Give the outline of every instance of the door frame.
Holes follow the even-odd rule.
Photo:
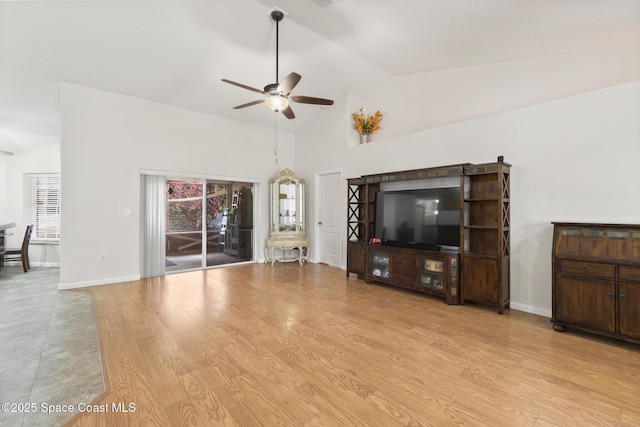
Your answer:
[[[261,262],[258,258],[258,248],[257,243],[260,232],[260,225],[258,220],[258,215],[260,211],[260,198],[255,196],[260,192],[260,179],[256,178],[233,177],[221,175],[212,175],[199,173],[179,172],[162,170],[146,169],[141,169],[139,174],[154,175],[164,176],[166,181],[167,177],[200,179],[205,181],[242,182],[252,184],[254,196],[253,199],[253,234],[252,238],[253,256],[251,261],[242,262],[234,264],[245,264]],[[203,265],[201,268],[191,269],[194,271],[223,267],[228,265],[212,266],[206,266],[206,239],[203,239],[202,245],[203,247]],[[139,255],[141,258],[147,255],[141,251]],[[206,213],[203,209],[203,221]],[[191,270],[180,270],[179,272],[186,272]],[[203,205],[206,204],[203,197]],[[146,219],[140,218],[140,222]],[[165,274],[172,274],[165,271]]]
[[[315,182],[314,189],[314,223],[313,253],[312,262],[316,263],[320,263],[320,225],[318,224],[320,213],[320,207],[322,202],[320,191],[320,182],[323,177],[330,175],[338,175],[339,182],[343,182],[343,172],[342,168],[314,173],[314,178]],[[338,204],[336,205],[340,207],[338,238],[339,236],[339,266],[342,270],[346,269],[345,250],[346,241],[345,240],[346,232],[344,228],[346,213],[346,206],[344,203],[344,185],[340,185],[338,194],[336,195]]]

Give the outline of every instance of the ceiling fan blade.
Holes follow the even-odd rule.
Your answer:
[[[277,89],[279,93],[280,92],[284,93],[288,95],[298,83],[301,79],[301,75],[294,72],[292,72],[280,83]]]
[[[287,106],[287,108],[281,111],[288,119],[294,119],[295,117],[295,116],[290,106]]]
[[[257,93],[265,94],[267,93],[262,90],[258,89],[239,83],[226,79],[222,79],[223,82],[231,84]]]
[[[292,101],[300,103],[312,104],[321,105],[333,105],[334,101],[332,100],[320,98],[311,97],[307,96],[291,96],[288,98]]]
[[[256,100],[258,101],[254,101],[240,105],[233,107],[233,109],[239,109],[262,103],[264,103],[264,100]]]

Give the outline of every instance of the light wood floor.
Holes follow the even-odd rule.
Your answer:
[[[548,319],[508,309],[503,316],[482,305],[448,306],[443,300],[345,277],[344,271],[321,265],[251,264],[98,287],[92,291],[108,391],[93,403],[110,412],[79,414],[68,423],[74,426],[181,425],[298,426],[492,425],[499,426],[640,425],[640,346],[572,332],[554,332]],[[112,404],[135,404],[135,412],[115,413]]]

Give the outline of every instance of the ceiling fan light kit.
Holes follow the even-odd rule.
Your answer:
[[[285,109],[289,106],[289,99],[281,95],[277,94],[275,95],[271,95],[265,99],[265,103],[267,107],[276,112],[281,111]]]
[[[285,117],[293,120],[295,116],[289,104],[293,102],[306,104],[325,105],[323,106],[333,105],[333,100],[306,96],[300,96],[290,95],[291,92],[301,79],[299,74],[293,72],[288,75],[280,82],[266,85],[263,90],[258,89],[226,79],[222,79],[223,82],[237,86],[247,90],[267,95],[264,101],[265,105],[274,112],[282,112]],[[278,80],[279,68],[279,22],[284,18],[285,13],[278,9],[274,9],[270,15],[273,20],[276,24],[276,81]],[[239,109],[262,103],[263,100],[258,100],[232,107],[235,109]]]

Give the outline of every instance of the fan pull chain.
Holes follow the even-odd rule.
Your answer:
[[[278,134],[277,119],[277,115],[274,114],[274,151],[275,163],[277,166],[278,162]]]

